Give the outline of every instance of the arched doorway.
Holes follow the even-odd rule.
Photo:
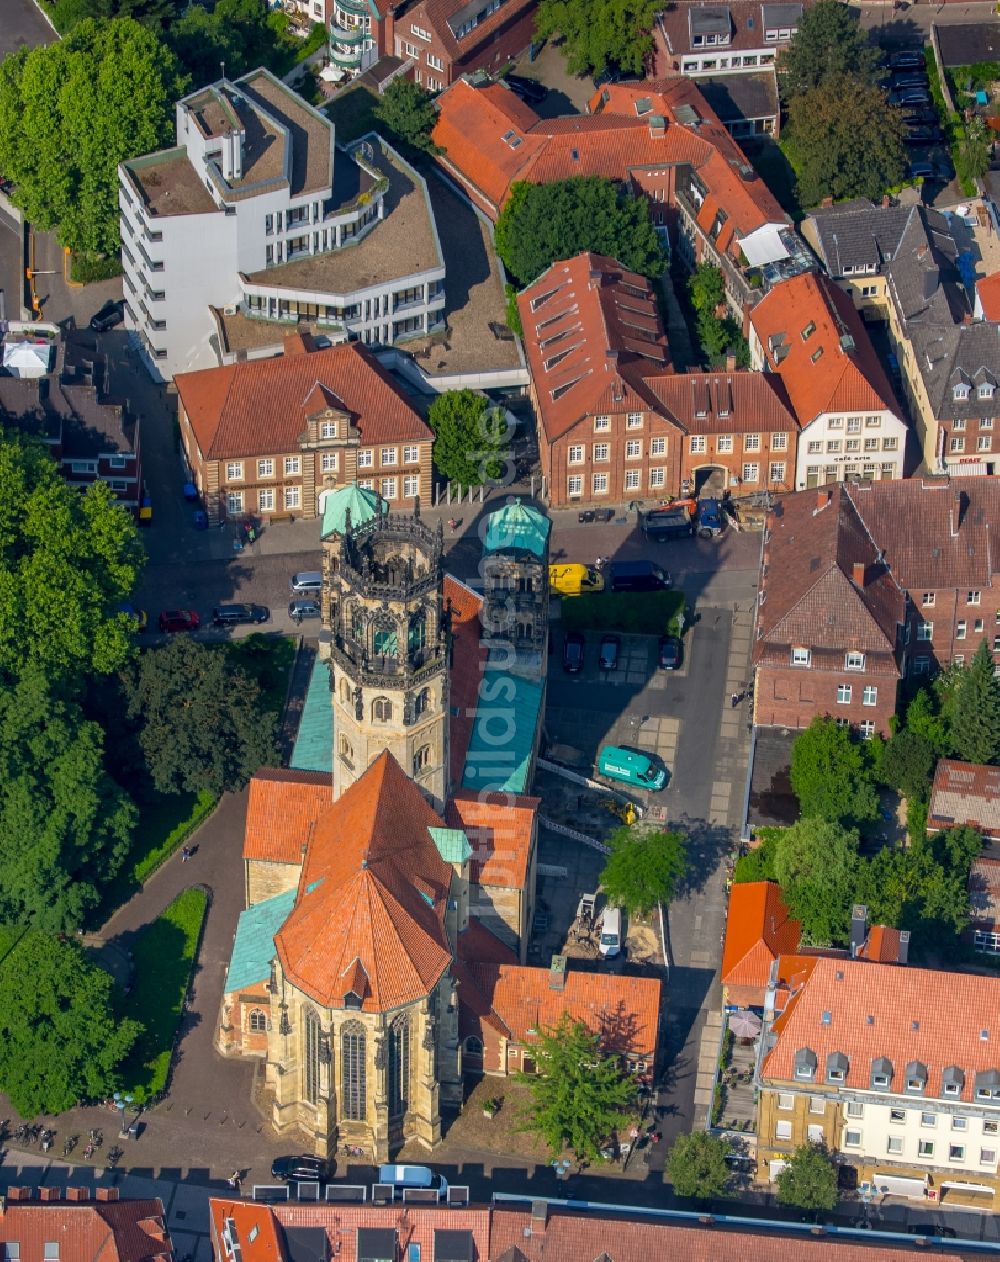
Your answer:
[[[695,469],[695,498],[706,498],[723,499],[726,493],[728,480],[727,472],[723,467],[711,466]]]

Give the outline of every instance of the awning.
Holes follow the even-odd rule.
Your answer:
[[[749,266],[763,266],[789,257],[789,251],[781,240],[780,233],[783,225],[775,224],[767,224],[740,239],[739,244]]]
[[[899,1196],[914,1199],[924,1199],[926,1192],[926,1180],[922,1178],[903,1177],[897,1174],[876,1171],[872,1179],[877,1194]]]

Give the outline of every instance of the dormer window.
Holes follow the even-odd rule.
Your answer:
[[[956,1097],[960,1096],[964,1087],[965,1077],[963,1069],[953,1066],[948,1066],[942,1072],[942,1095]]]
[[[344,997],[344,1005],[346,1009],[359,1010],[362,1008],[362,998],[356,991],[347,991]]]
[[[865,654],[860,652],[849,652],[845,654],[845,669],[848,670],[860,671],[864,670],[865,664]]]
[[[975,1096],[978,1101],[1000,1101],[1000,1071],[993,1069],[975,1074]]]
[[[802,647],[793,647],[791,653],[791,661],[792,665],[809,667],[811,663],[811,649]]]
[[[918,1060],[908,1063],[906,1070],[906,1089],[908,1093],[922,1093],[926,1087],[927,1079],[927,1066]]]
[[[817,1056],[810,1048],[801,1048],[794,1054],[795,1078],[806,1081],[814,1081],[817,1065]]]
[[[978,385],[978,397],[981,399],[989,399],[993,397],[995,387],[994,389],[993,383],[985,382]]]
[[[953,388],[953,398],[957,401],[968,400],[970,393],[970,389],[968,385],[963,383],[958,383]]]
[[[890,1086],[893,1075],[893,1067],[891,1061],[884,1057],[873,1059],[870,1082],[873,1089],[886,1089]]]
[[[845,1081],[849,1066],[849,1060],[845,1054],[838,1052],[834,1052],[827,1055],[826,1068],[826,1075],[828,1083],[841,1083]]]

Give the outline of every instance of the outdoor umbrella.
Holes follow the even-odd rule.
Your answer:
[[[761,1032],[761,1021],[756,1015],[748,1010],[739,1010],[729,1015],[729,1026],[734,1035],[739,1038],[754,1038]]]

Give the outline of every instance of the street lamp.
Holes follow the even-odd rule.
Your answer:
[[[114,1102],[120,1113],[120,1129],[119,1138],[126,1138],[128,1135],[128,1129],[126,1125],[126,1111],[129,1105],[133,1102],[133,1098],[130,1094],[126,1094],[115,1092],[113,1095]]]

